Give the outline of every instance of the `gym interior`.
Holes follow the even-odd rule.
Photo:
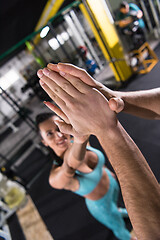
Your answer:
[[[140,42],[141,38],[137,32],[135,36],[138,47],[134,48],[132,39],[124,35],[117,24],[116,17],[121,0],[84,0],[80,1],[64,0],[53,0],[27,1],[13,0],[9,2],[3,1],[1,12],[1,32],[0,65],[0,196],[0,232],[5,232],[0,238],[8,240],[111,240],[117,239],[110,230],[101,224],[89,214],[83,198],[69,191],[53,189],[49,184],[48,178],[52,163],[48,149],[43,145],[35,127],[35,118],[37,114],[49,111],[42,101],[52,101],[40,86],[37,70],[44,67],[49,63],[70,63],[86,70],[95,79],[111,89],[119,91],[130,91],[145,90],[160,87],[160,65],[159,61],[160,55],[160,0],[140,0],[126,1],[134,3],[142,10],[145,24],[145,32],[146,38],[144,42]],[[158,181],[160,181],[159,169],[160,147],[159,139],[160,133],[160,126],[159,121],[141,119],[122,112],[117,115],[119,120],[140,149],[147,161]],[[90,144],[104,152],[95,136],[90,136]],[[133,230],[130,221],[126,218],[125,222],[129,231]],[[119,196],[119,205],[124,207],[123,196]],[[112,167],[106,156],[106,165],[110,170]],[[135,23],[133,29],[137,28]]]

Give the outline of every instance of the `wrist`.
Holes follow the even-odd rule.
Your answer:
[[[81,144],[86,144],[88,142],[89,138],[90,135],[84,135],[80,137],[78,137],[74,136],[74,143]]]
[[[116,96],[115,92],[112,90],[108,88],[102,84],[98,82],[97,84],[97,88],[96,86],[97,90],[98,90],[109,100],[111,98]]]
[[[117,136],[117,135],[120,131],[120,124],[118,120],[114,121],[116,122],[110,124],[110,126],[108,126],[105,124],[102,126],[96,129],[96,131],[95,135],[96,135],[98,139],[103,141],[103,140],[107,139],[107,141],[110,140],[114,140]]]

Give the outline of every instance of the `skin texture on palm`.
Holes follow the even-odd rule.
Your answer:
[[[64,68],[58,67],[61,72],[41,70],[37,73],[41,79],[41,86],[58,105],[67,117],[69,121],[64,127],[64,131],[76,131],[82,134],[93,134],[97,136],[109,159],[116,173],[119,180],[125,204],[131,221],[138,238],[146,240],[151,239],[160,239],[159,226],[160,203],[159,201],[160,195],[159,186],[152,172],[143,156],[138,148],[130,137],[126,132],[118,121],[115,112],[111,111],[107,98],[93,86],[89,86],[88,83],[91,84],[96,83],[90,78],[86,77],[86,73],[76,68],[76,77],[68,73],[64,73]],[[113,92],[108,91],[108,97],[113,97]],[[84,83],[83,77],[87,78],[88,84]],[[98,108],[98,115],[96,112]]]

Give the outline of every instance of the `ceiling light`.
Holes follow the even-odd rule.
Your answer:
[[[59,34],[56,36],[60,44],[63,45],[64,43],[64,41],[61,35]]]
[[[44,27],[40,33],[40,37],[42,38],[46,37],[50,29],[47,25],[46,27]]]
[[[60,46],[56,38],[53,38],[48,41],[48,42],[50,46],[53,50],[57,50]]]
[[[69,38],[69,36],[67,32],[63,32],[62,34],[61,32],[61,36],[64,41],[67,41]]]

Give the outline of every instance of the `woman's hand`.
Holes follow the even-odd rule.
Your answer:
[[[53,111],[62,119],[64,120],[55,120],[55,124],[57,125],[61,132],[65,133],[66,134],[72,135],[74,138],[74,142],[79,143],[83,143],[87,141],[88,141],[89,137],[89,135],[84,135],[80,134],[73,129],[70,123],[68,117],[63,113],[64,112],[52,103],[51,102],[47,102],[45,101],[44,103],[49,109]]]

